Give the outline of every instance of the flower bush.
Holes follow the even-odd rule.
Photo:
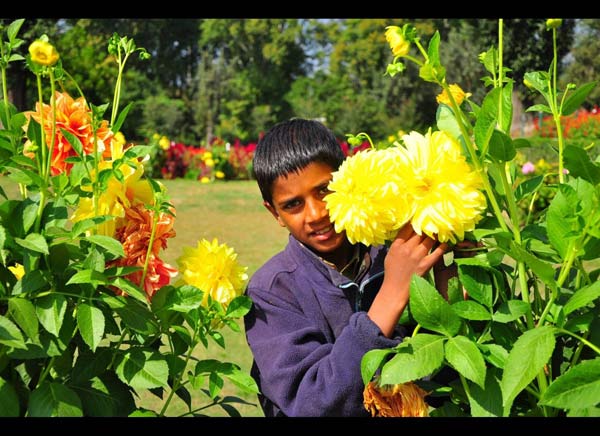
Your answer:
[[[197,357],[210,340],[225,348],[221,329],[227,327],[240,332],[237,320],[249,310],[250,300],[242,294],[247,279],[246,268],[239,265],[232,247],[217,242],[200,241],[196,250],[187,246],[178,261],[179,270],[161,260],[161,253],[175,233],[173,229],[176,212],[163,185],[145,174],[149,147],[127,144],[119,131],[132,104],[119,111],[122,73],[128,58],[137,51],[142,59],[149,55],[129,38],[112,35],[107,53],[116,60],[118,71],[109,121],[103,118],[110,105],[96,106],[88,102],[61,63],[60,54],[45,35],[30,45],[26,59],[16,51],[24,42],[17,35],[24,20],[16,20],[0,32],[0,62],[3,96],[0,106],[0,168],[3,174],[19,187],[19,198],[9,198],[3,190],[0,212],[0,416],[164,416],[176,395],[187,407],[186,415],[195,415],[205,408],[220,404],[229,414],[237,414],[231,403],[240,399],[219,396],[225,379],[249,392],[258,392],[254,381],[234,363]],[[18,112],[7,98],[6,74],[9,63],[24,61],[37,79],[39,101],[33,111]],[[136,398],[148,390],[162,400],[159,410],[143,410],[136,405]],[[206,394],[206,404],[199,407],[192,404],[192,392]],[[77,88],[78,97],[56,89]],[[43,100],[45,90],[50,101]]]
[[[600,263],[600,165],[578,144],[563,134],[564,121],[581,105],[597,82],[557,89],[556,41],[561,19],[550,19],[546,23],[556,48],[548,70],[525,73],[524,82],[546,101],[527,110],[549,113],[556,132],[555,164],[546,166],[544,174],[523,176],[517,152],[533,146],[526,138],[511,138],[513,80],[502,56],[503,19],[498,21],[499,45],[478,55],[488,74],[482,81],[489,89],[482,102],[477,103],[457,84],[448,84],[446,70],[440,61],[440,35],[436,32],[424,48],[414,25],[389,26],[385,33],[395,58],[386,71],[391,76],[404,72],[407,61],[418,65],[420,78],[440,86],[435,132],[424,135],[413,131],[389,148],[385,144],[373,151],[358,153],[344,163],[332,181],[326,201],[337,228],[345,228],[355,239],[375,243],[391,238],[398,227],[410,219],[416,230],[454,243],[468,237],[477,245],[470,257],[455,257],[459,277],[451,280],[446,300],[432,285],[433,277],[412,279],[409,305],[400,322],[416,324],[413,334],[395,348],[368,352],[362,359],[362,374],[365,385],[365,406],[374,415],[401,413],[399,405],[385,396],[415,382],[431,396],[445,396],[450,400],[428,411],[430,416],[598,416],[600,412]],[[345,201],[336,194],[357,192],[374,196],[370,208],[352,208],[351,201]],[[549,203],[532,215],[519,202],[531,202],[545,190]],[[441,385],[434,376],[444,368],[457,374],[457,381]],[[405,198],[424,198],[424,219],[415,221],[415,205]],[[408,165],[391,164],[394,153],[411,157]],[[443,141],[422,140],[437,134],[449,138]],[[448,142],[459,144],[460,154],[447,148]],[[422,164],[440,158],[440,166]],[[464,169],[452,169],[460,161]],[[429,168],[439,170],[430,176]]]

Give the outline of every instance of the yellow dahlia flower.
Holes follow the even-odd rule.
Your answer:
[[[94,207],[93,199],[89,197],[81,197],[78,206],[70,220],[74,222],[100,215],[111,215],[117,218],[100,223],[97,227],[97,234],[109,236],[114,236],[117,229],[124,225],[125,210],[136,204],[145,204],[150,205],[154,204],[154,195],[148,179],[142,179],[144,169],[143,164],[132,158],[131,162],[136,168],[123,164],[119,168],[123,175],[123,183],[115,177],[110,177],[105,190],[101,192],[97,200],[97,213]],[[103,161],[98,164],[100,170],[112,167],[112,161]]]
[[[218,179],[223,179],[225,177],[225,173],[222,171],[217,170],[215,173],[215,177]]]
[[[406,148],[399,147],[408,163],[411,172],[405,174],[403,188],[414,196],[416,207],[411,222],[413,228],[419,234],[424,233],[431,237],[436,237],[441,242],[451,241],[453,243],[464,239],[464,233],[473,230],[476,224],[481,218],[486,206],[486,199],[481,191],[482,181],[479,175],[471,169],[462,152],[460,144],[451,136],[442,130],[431,133],[431,128],[425,136],[415,131],[402,137]]]
[[[59,55],[54,46],[47,41],[39,40],[35,40],[29,47],[29,52],[31,56],[31,60],[36,63],[40,65],[47,66],[53,66],[59,59]]]
[[[23,265],[17,263],[13,266],[9,266],[8,269],[13,273],[15,277],[19,280],[24,276],[25,272]]]
[[[429,407],[424,398],[428,393],[413,382],[393,385],[380,385],[376,380],[368,383],[363,392],[363,402],[365,409],[370,412],[372,417],[427,417],[428,413]]]
[[[402,57],[407,55],[410,49],[410,42],[406,40],[404,36],[400,27],[396,26],[387,26],[386,29],[385,36],[392,50],[393,55]]]
[[[414,206],[404,192],[401,176],[407,169],[403,168],[404,164],[400,159],[395,147],[378,150],[368,149],[347,157],[338,170],[333,173],[328,189],[332,192],[324,198],[331,220],[334,224],[336,232],[340,233],[345,230],[348,240],[352,243],[360,242],[366,245],[380,245],[393,238],[396,232],[413,214]]]
[[[471,93],[466,93],[461,89],[459,85],[455,84],[451,84],[449,87],[451,93],[457,105],[460,106],[465,99],[471,96]],[[445,104],[451,106],[450,99],[445,89],[438,95],[437,95],[436,99],[439,104]]]
[[[234,298],[243,294],[248,277],[247,272],[247,267],[240,266],[237,261],[237,255],[233,249],[224,244],[218,244],[216,237],[211,243],[205,239],[199,241],[196,248],[184,246],[182,256],[177,259],[178,266],[182,277],[177,285],[189,284],[195,286],[204,292],[203,303],[206,307],[208,300],[208,296],[222,304],[226,307]]]

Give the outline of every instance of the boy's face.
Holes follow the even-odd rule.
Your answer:
[[[332,169],[328,164],[313,162],[297,173],[289,173],[287,177],[281,176],[274,181],[272,199],[274,205],[264,202],[265,207],[272,213],[282,227],[286,227],[293,236],[326,259],[345,243],[345,234],[337,234],[330,220],[324,197],[330,192],[327,187],[332,177]]]

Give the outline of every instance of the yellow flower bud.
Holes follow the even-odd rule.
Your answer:
[[[25,272],[23,265],[17,263],[15,266],[9,266],[8,269],[13,273],[15,277],[19,280],[24,276]]]
[[[223,179],[225,176],[224,172],[220,171],[216,171],[215,173],[215,177],[218,179]]]
[[[202,183],[210,183],[210,179],[208,177],[204,176],[200,179],[201,184]]]
[[[392,50],[393,55],[402,57],[407,55],[410,49],[410,43],[405,38],[400,27],[396,26],[387,26],[386,29],[385,36]]]
[[[449,87],[451,93],[457,105],[460,106],[465,98],[471,97],[471,93],[466,93],[461,89],[459,85],[455,84],[451,84]],[[450,100],[446,90],[442,90],[444,91],[435,98],[439,104],[445,104],[451,106]]]
[[[41,40],[35,40],[29,47],[29,52],[31,56],[31,60],[36,63],[40,65],[47,66],[53,66],[59,60],[59,55],[55,48],[49,43],[45,41]]]
[[[547,19],[546,24],[546,29],[548,30],[552,29],[556,29],[561,26],[562,23],[562,19]]]

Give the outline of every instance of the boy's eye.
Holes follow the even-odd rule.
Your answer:
[[[327,194],[331,193],[331,192],[328,187],[328,185],[325,185],[320,188],[319,193],[323,196],[327,195]]]
[[[288,210],[293,208],[299,205],[300,204],[299,200],[291,200],[291,201],[284,203],[283,208],[284,210]]]

